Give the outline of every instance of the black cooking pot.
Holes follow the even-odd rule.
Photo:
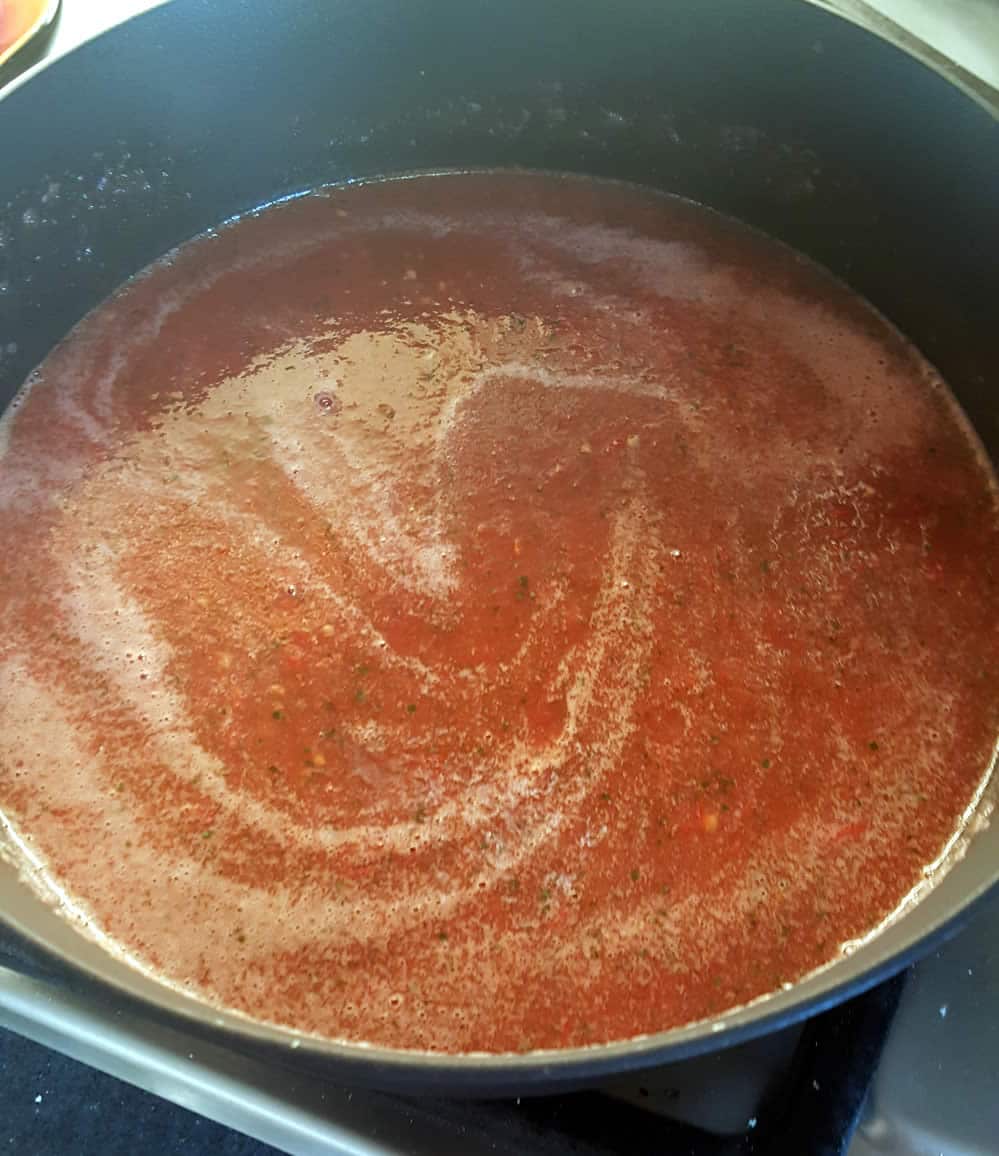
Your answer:
[[[29,372],[76,321],[130,275],[180,242],[243,210],[324,183],[416,170],[504,166],[574,171],[635,181],[692,197],[776,235],[828,267],[871,300],[914,341],[950,382],[994,459],[999,448],[999,314],[999,129],[992,113],[947,80],[881,39],[798,0],[347,0],[177,0],[102,37],[20,84],[0,101],[0,399],[6,405]],[[634,1042],[521,1056],[443,1058],[315,1041],[208,1008],[131,970],[79,934],[0,862],[0,903],[6,921],[44,951],[61,982],[112,984],[123,998],[140,998],[153,1016],[185,1017],[196,1030],[225,1034],[244,1047],[325,1064],[340,1078],[445,1090],[535,1091],[722,1046],[809,1013],[876,982],[937,942],[999,879],[999,829],[987,827],[991,788],[945,876],[881,934],[823,971],[740,1011]]]

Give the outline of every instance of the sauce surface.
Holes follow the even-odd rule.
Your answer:
[[[258,213],[180,248],[95,311],[47,358],[0,426],[0,809],[47,871],[128,959],[213,1003],[334,1038],[416,1049],[499,1052],[603,1042],[675,1026],[752,999],[825,963],[894,910],[953,834],[990,764],[997,718],[997,507],[990,471],[952,396],[916,352],[863,302],[791,251],[701,208],[624,186],[543,176],[486,174],[418,178],[326,191]]]

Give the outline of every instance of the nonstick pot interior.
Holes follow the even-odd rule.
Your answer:
[[[574,171],[635,181],[695,198],[777,236],[826,265],[871,300],[920,347],[950,382],[994,458],[999,448],[999,346],[995,334],[999,281],[999,130],[989,113],[924,66],[869,34],[799,0],[506,0],[371,0],[317,4],[302,0],[176,0],[119,28],[22,83],[0,101],[0,404],[8,403],[28,373],[75,322],[127,277],[180,242],[248,208],[324,183],[416,170],[508,166]],[[794,988],[716,1021],[625,1044],[548,1055],[444,1060],[295,1039],[297,1049],[349,1076],[384,1084],[497,1091],[547,1086],[706,1050],[785,1022],[874,982],[941,937],[999,877],[999,831],[982,825],[963,858],[922,902],[872,943]],[[0,862],[0,903],[8,921],[64,962],[156,1004],[157,1011],[286,1055],[292,1035],[208,1010],[118,964],[53,914]]]

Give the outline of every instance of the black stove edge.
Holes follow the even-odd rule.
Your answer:
[[[790,1153],[800,1156],[842,1156],[847,1150],[856,1128],[909,974],[906,970],[846,1002],[807,1020],[787,1081],[777,1091],[780,1102],[771,1101],[761,1106],[758,1128],[739,1151],[756,1155]]]

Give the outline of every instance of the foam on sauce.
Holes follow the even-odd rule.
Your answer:
[[[788,250],[695,206],[597,181],[492,174],[425,178],[332,190],[264,211],[180,248],[94,312],[49,356],[0,425],[0,809],[23,854],[113,947],[142,967],[222,1007],[340,1039],[418,1049],[497,1052],[601,1042],[664,1029],[748,1001],[825,963],[884,918],[925,875],[983,782],[997,733],[997,498],[990,469],[950,394],[913,349],[866,305]]]

